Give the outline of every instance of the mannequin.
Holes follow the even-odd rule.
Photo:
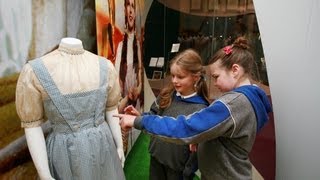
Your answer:
[[[63,38],[60,43],[58,49],[51,52],[38,59],[31,61],[25,65],[21,73],[17,84],[16,97],[16,102],[17,112],[22,122],[21,123],[25,131],[28,147],[33,161],[39,175],[40,179],[68,179],[72,178],[81,179],[103,179],[107,178],[116,179],[124,179],[123,168],[125,158],[123,150],[123,145],[121,131],[118,118],[114,117],[113,114],[118,114],[117,105],[120,99],[120,89],[117,74],[111,62],[101,57],[84,50],[80,40],[73,38]],[[51,122],[53,131],[48,136],[46,141],[40,125],[47,119]],[[46,84],[51,79],[54,85]],[[54,92],[52,92],[52,86],[56,87]]]
[[[44,179],[49,179],[47,180],[53,179],[50,173],[49,167],[48,164],[47,152],[45,144],[45,140],[43,132],[41,127],[39,126],[40,127],[29,128],[25,128],[25,133],[28,146],[31,156],[39,176],[41,180]]]

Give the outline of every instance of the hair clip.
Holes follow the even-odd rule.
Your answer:
[[[226,55],[228,55],[232,53],[232,45],[228,45],[230,46],[226,46],[223,48],[223,52],[224,51]]]

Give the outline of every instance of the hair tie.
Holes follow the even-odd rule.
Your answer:
[[[228,55],[232,53],[232,47],[234,46],[230,45],[225,47],[224,46],[223,51],[224,51],[226,55]]]

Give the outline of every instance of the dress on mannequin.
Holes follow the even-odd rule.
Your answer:
[[[121,133],[119,120],[112,115],[118,113],[117,108],[120,97],[120,88],[117,73],[112,63],[104,58],[84,50],[80,40],[72,38],[63,38],[60,43],[57,49],[39,58],[30,61],[23,67],[18,80],[16,94],[16,102],[17,112],[21,120],[21,125],[25,129],[28,146],[34,163],[41,179],[92,179],[96,180],[103,179],[125,179],[122,167],[124,161],[124,157]],[[52,131],[47,137],[45,142],[44,136],[40,125],[47,120],[50,122],[52,127]]]

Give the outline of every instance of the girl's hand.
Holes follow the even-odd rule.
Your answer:
[[[120,123],[121,128],[125,130],[126,131],[130,130],[134,125],[134,121],[136,117],[136,116],[125,114],[116,114],[118,115],[114,115],[112,116],[117,117],[121,120],[119,121]]]
[[[197,144],[191,144],[190,143],[189,148],[191,152],[196,152],[197,150]]]
[[[140,113],[134,106],[130,105],[124,108],[124,113],[127,114],[131,115],[140,116],[141,114]]]

